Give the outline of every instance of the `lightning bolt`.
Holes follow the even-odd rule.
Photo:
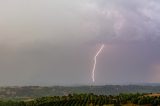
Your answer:
[[[94,57],[94,63],[92,71],[92,81],[95,82],[95,72],[97,61],[97,57],[102,51],[104,47],[104,44],[102,44],[100,48],[97,52],[95,56]]]

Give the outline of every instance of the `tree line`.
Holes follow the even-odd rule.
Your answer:
[[[92,93],[88,94],[70,94],[66,96],[56,96],[44,97],[36,98],[32,100],[23,100],[19,101],[11,100],[1,100],[0,102],[0,106],[103,106],[108,104],[112,104],[115,106],[121,106],[124,104],[133,103],[131,104],[144,105],[149,105],[156,106],[160,105],[160,97],[152,96],[148,96],[145,94],[138,94],[140,93],[132,94],[120,94],[116,96],[108,95],[96,95]]]

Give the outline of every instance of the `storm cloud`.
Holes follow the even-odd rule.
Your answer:
[[[96,84],[121,83],[130,83],[153,82],[159,82],[160,52],[160,14],[159,16],[160,8],[160,1],[156,0],[131,0],[133,1],[125,0],[72,0],[68,1],[64,0],[13,0],[15,1],[8,0],[0,1],[0,57],[0,86],[9,85],[62,85],[85,84],[91,84],[91,71],[93,63],[93,57],[101,43],[105,44],[105,48],[102,54],[98,57],[98,61],[96,71]]]

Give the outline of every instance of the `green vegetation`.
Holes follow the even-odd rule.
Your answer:
[[[156,106],[160,105],[160,97],[154,96],[149,96],[145,94],[138,94],[140,93],[132,94],[120,94],[116,96],[108,95],[110,96],[102,95],[95,95],[91,93],[92,94],[70,94],[67,96],[56,96],[44,97],[32,99],[18,101],[14,100],[5,100],[7,101],[1,100],[0,102],[0,106],[137,106],[141,105],[146,106]]]
[[[122,85],[124,86],[116,85],[107,85],[105,86],[87,86],[67,87],[62,86],[46,87],[33,86],[21,87],[0,87],[0,106],[140,106],[138,105],[147,106],[155,106],[159,105],[160,106],[160,94],[157,93],[160,92],[160,86],[150,86],[130,85]]]
[[[61,96],[65,95],[77,93],[75,94],[87,93],[85,94],[93,93],[97,95],[119,95],[121,93],[138,93],[136,92],[143,93],[155,93],[160,92],[160,86],[149,86],[131,85],[106,85],[104,86],[81,86],[69,87],[61,86],[45,87],[35,86],[17,87],[0,87],[0,98],[9,98],[14,99],[25,98],[23,99],[30,98],[34,98],[48,96]]]

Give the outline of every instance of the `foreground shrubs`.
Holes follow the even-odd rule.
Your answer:
[[[0,101],[0,106],[101,106],[109,104],[114,104],[114,106],[120,106],[124,104],[131,103],[141,105],[145,105],[149,104],[153,106],[155,106],[160,105],[160,97],[145,96],[147,95],[136,93],[138,94],[119,94],[118,96],[114,96],[110,95],[109,96],[103,95],[95,95],[91,93],[92,94],[70,94],[67,96],[63,96],[45,97],[37,98],[33,100],[17,101],[10,100],[8,101]]]

